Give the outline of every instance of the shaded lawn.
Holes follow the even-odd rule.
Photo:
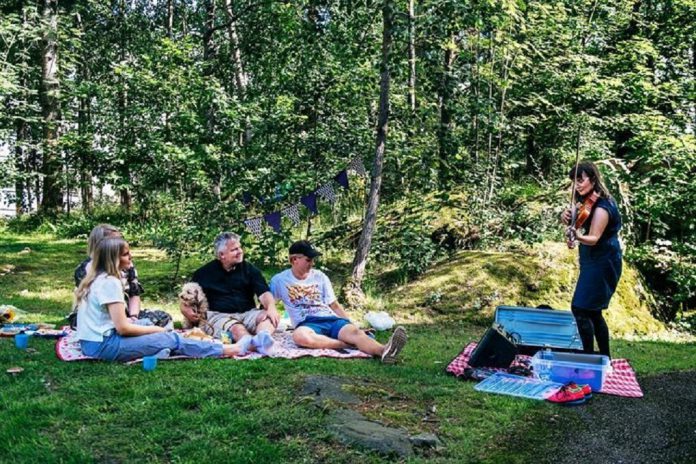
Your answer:
[[[36,353],[16,351],[11,339],[0,339],[0,366],[21,366],[26,370],[18,376],[0,375],[0,433],[6,440],[3,461],[132,462],[384,462],[394,460],[340,444],[326,431],[326,417],[335,404],[319,409],[296,394],[306,375],[323,374],[369,382],[355,391],[364,401],[357,409],[370,418],[417,433],[430,431],[439,435],[446,445],[442,451],[418,455],[412,462],[534,462],[543,457],[552,458],[551,439],[572,428],[576,420],[569,411],[548,403],[474,392],[474,383],[461,381],[444,373],[444,368],[466,343],[479,338],[484,328],[454,320],[445,325],[409,325],[410,341],[398,366],[383,366],[375,361],[322,359],[237,361],[231,360],[163,361],[153,373],[145,373],[139,366],[94,362],[62,363],[55,358],[53,341],[32,339],[31,343]],[[78,241],[59,241],[37,236],[25,238],[0,234],[0,266],[13,265],[15,270],[0,277],[0,303],[10,303],[30,311],[30,320],[59,323],[70,304],[72,269],[82,259],[84,244]],[[615,356],[630,358],[639,375],[692,368],[696,346],[653,342],[628,342],[614,341]],[[135,256],[146,289],[158,295],[157,306],[173,307],[175,288],[170,277],[174,267],[158,252],[138,248]],[[196,268],[202,260],[186,260],[183,275]],[[426,411],[435,409],[434,421],[423,421]],[[18,254],[28,245],[31,253]]]

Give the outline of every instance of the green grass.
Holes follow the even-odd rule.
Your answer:
[[[333,406],[319,409],[296,395],[307,374],[335,375],[361,385],[351,390],[364,400],[357,408],[369,418],[416,433],[435,432],[446,445],[442,451],[416,455],[412,462],[535,462],[537,457],[553,452],[548,440],[558,433],[553,417],[566,415],[568,411],[547,403],[476,393],[473,383],[461,381],[444,373],[444,368],[466,343],[479,338],[484,328],[450,312],[445,317],[414,321],[408,327],[410,339],[400,364],[388,367],[371,360],[296,359],[263,359],[254,361],[208,360],[162,362],[154,372],[146,373],[138,366],[98,362],[63,363],[55,357],[53,341],[32,339],[31,346],[37,352],[25,352],[15,349],[11,339],[0,339],[0,364],[4,369],[21,365],[25,372],[15,377],[0,372],[0,434],[4,439],[1,462],[332,462],[389,462],[393,459],[339,444],[327,431],[327,416]],[[10,303],[29,312],[27,320],[59,323],[70,307],[73,269],[83,256],[84,243],[43,236],[21,237],[0,232],[0,303]],[[639,376],[692,368],[696,345],[613,340],[614,356],[631,358]],[[139,247],[134,255],[146,292],[145,307],[163,307],[174,312],[177,282],[172,282],[173,266],[161,252]],[[399,290],[384,297],[402,321],[416,308],[398,304]],[[192,258],[183,263],[182,274],[187,275],[202,262]],[[436,422],[423,422],[424,414],[434,407]]]

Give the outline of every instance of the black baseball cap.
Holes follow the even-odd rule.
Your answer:
[[[322,255],[322,254],[314,248],[310,242],[305,240],[300,240],[302,241],[297,241],[292,244],[289,249],[289,255],[300,254],[312,259]]]

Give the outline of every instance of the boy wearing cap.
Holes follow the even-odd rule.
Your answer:
[[[330,281],[324,273],[313,268],[315,258],[321,255],[308,241],[297,241],[289,248],[289,259],[291,268],[277,274],[271,279],[270,288],[275,299],[282,301],[294,327],[293,340],[299,346],[309,348],[345,349],[354,346],[366,353],[379,357],[383,363],[392,364],[407,341],[407,336],[403,327],[397,327],[386,345],[380,344],[350,322],[347,314],[336,298]]]

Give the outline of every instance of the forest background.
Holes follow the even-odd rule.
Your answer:
[[[266,227],[259,236],[243,237],[255,260],[278,264],[290,240],[307,236],[322,246],[353,257],[353,289],[364,287],[365,265],[391,267],[397,279],[406,280],[459,249],[511,249],[546,240],[562,240],[558,216],[570,198],[567,174],[577,155],[598,162],[623,213],[626,257],[639,269],[656,295],[653,312],[663,320],[678,322],[696,304],[696,138],[696,0],[569,1],[456,0],[310,1],[185,0],[43,1],[4,0],[0,9],[0,140],[11,150],[1,166],[0,186],[13,188],[17,217],[8,223],[13,232],[47,231],[62,237],[84,237],[96,222],[110,222],[122,227],[130,240],[150,242],[168,251],[177,262],[190,253],[208,253],[212,237],[222,229],[244,230],[243,220],[286,208],[331,179],[355,158],[362,158],[371,175],[354,178],[335,204],[322,203],[316,216],[304,210],[301,228],[285,220],[280,234]],[[103,194],[108,186],[116,191],[116,201]]]

